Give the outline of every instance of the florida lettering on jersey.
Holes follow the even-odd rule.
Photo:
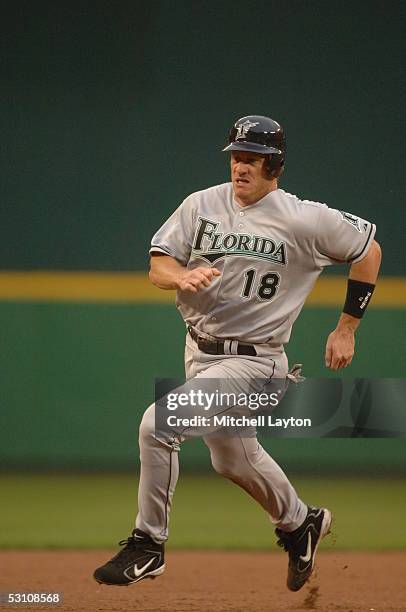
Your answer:
[[[286,249],[286,243],[282,241],[278,243],[270,237],[240,233],[216,231],[222,223],[198,216],[196,231],[193,242],[192,253],[201,257],[212,263],[226,255],[235,255],[260,258],[268,260],[285,266],[287,262]]]

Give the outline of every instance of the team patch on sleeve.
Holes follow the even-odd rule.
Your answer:
[[[361,222],[360,218],[347,212],[343,211],[339,211],[342,216],[343,220],[346,221],[351,225],[359,232],[361,233],[366,230],[365,222],[364,224],[364,228],[361,228]]]

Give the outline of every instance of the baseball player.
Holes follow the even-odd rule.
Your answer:
[[[301,199],[278,188],[278,181],[285,164],[285,135],[280,125],[268,117],[252,115],[237,120],[230,131],[229,143],[224,150],[231,152],[231,181],[189,195],[152,238],[150,280],[163,290],[177,289],[177,306],[186,324],[185,366],[187,382],[202,379],[225,379],[232,385],[241,379],[284,379],[288,374],[288,363],[284,348],[290,337],[292,326],[324,266],[340,263],[350,264],[345,303],[336,327],[328,336],[325,354],[325,365],[333,370],[348,367],[354,355],[355,332],[372,296],[381,260],[380,247],[374,239],[375,225],[354,215],[330,208],[325,204]],[[311,575],[319,542],[329,532],[332,516],[328,509],[309,506],[302,501],[280,467],[259,444],[256,437],[205,435],[203,429],[188,427],[177,437],[168,435],[166,440],[155,434],[155,404],[146,410],[141,423],[139,440],[141,464],[137,519],[132,535],[119,543],[123,546],[116,556],[95,571],[94,578],[100,583],[124,586],[164,572],[164,545],[168,537],[168,522],[172,499],[178,476],[178,453],[180,441],[200,434],[209,448],[214,469],[240,486],[262,506],[276,527],[278,542],[289,554],[287,585],[291,591],[298,591]]]

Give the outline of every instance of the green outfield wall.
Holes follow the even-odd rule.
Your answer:
[[[184,326],[173,304],[115,304],[21,303],[0,301],[1,341],[0,367],[1,409],[1,464],[3,469],[85,469],[98,470],[135,469],[138,464],[137,430],[143,411],[153,400],[155,377],[181,377],[183,372]],[[400,472],[406,470],[406,445],[404,440],[267,440],[263,443],[287,469],[315,474],[333,470],[355,473]],[[345,377],[405,377],[406,338],[403,309],[371,309],[357,334],[357,354],[350,369],[342,373]],[[324,369],[323,360],[325,339],[335,324],[339,308],[306,308],[297,323],[287,351],[291,362],[303,362],[306,376],[338,376]],[[209,467],[208,452],[201,441],[189,441],[184,444],[181,453],[182,467],[187,470],[205,470]]]
[[[405,171],[404,164],[406,82],[401,68],[404,62],[406,4],[394,1],[301,1],[179,0],[90,0],[83,2],[40,0],[5,4],[1,13],[2,47],[0,115],[2,132],[0,177],[0,461],[3,469],[59,469],[98,470],[135,469],[138,464],[137,427],[144,409],[152,401],[154,377],[181,377],[185,328],[173,304],[134,273],[146,274],[151,236],[188,193],[229,179],[228,158],[221,151],[234,118],[248,114],[269,114],[281,122],[287,133],[287,163],[279,186],[288,191],[365,217],[378,224],[376,237],[383,249],[384,290],[378,289],[357,336],[357,355],[346,377],[404,377],[406,372],[404,218]],[[406,447],[402,440],[265,440],[273,455],[287,468],[314,473],[332,470],[351,472],[405,471]],[[307,303],[287,349],[291,363],[303,362],[306,376],[332,376],[323,366],[325,339],[337,320],[345,291],[335,275],[346,270],[335,267],[326,270],[331,282]],[[180,456],[184,469],[207,470],[208,454],[200,441],[186,442]]]
[[[378,227],[377,237],[384,249],[383,272],[397,276],[405,273],[403,252],[405,175],[403,161],[404,153],[406,80],[400,66],[404,64],[406,4],[398,1],[301,1],[177,0],[92,0],[81,2],[41,0],[34,2],[7,2],[2,11],[1,117],[2,123],[0,267],[6,269],[145,270],[150,236],[188,193],[228,180],[228,158],[221,151],[233,120],[245,114],[271,114],[287,129],[287,164],[281,187],[304,198],[321,201],[375,221]]]

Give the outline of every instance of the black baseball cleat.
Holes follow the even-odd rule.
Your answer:
[[[104,565],[96,569],[93,575],[95,580],[102,584],[122,586],[132,584],[146,578],[154,578],[162,574],[165,568],[164,559],[164,544],[158,544],[151,539],[149,535],[138,529],[134,529],[130,537],[119,542],[119,546],[125,546],[113,558]]]
[[[288,589],[292,591],[299,591],[309,578],[313,570],[316,552],[321,539],[329,533],[332,520],[332,516],[330,511],[326,509],[315,508],[309,506],[307,515],[305,520],[301,526],[292,532],[286,532],[279,529],[274,530],[279,539],[277,544],[285,549],[289,556],[289,560],[287,582]]]

